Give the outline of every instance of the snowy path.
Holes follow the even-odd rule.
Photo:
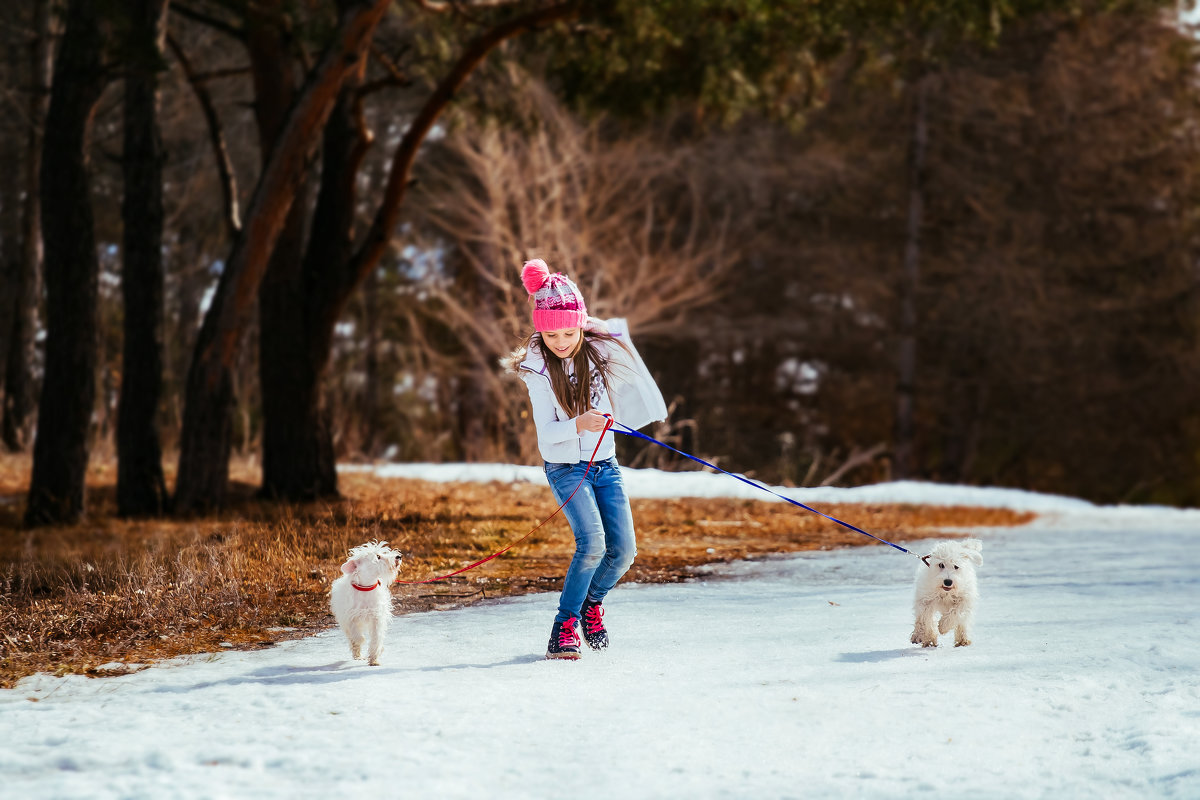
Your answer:
[[[1200,646],[1196,610],[1200,595],[1200,513],[1091,509],[1023,528],[984,532],[983,600],[973,647],[924,650],[908,644],[913,559],[881,546],[723,567],[723,578],[669,586],[622,585],[608,600],[613,650],[572,663],[541,661],[555,597],[542,595],[397,618],[381,668],[348,662],[342,637],[333,631],[268,650],[179,659],[129,676],[96,680],[35,676],[0,696],[0,798],[323,797],[345,792],[401,797],[477,798],[630,797],[762,798],[964,796],[983,798],[1058,797],[1200,797]]]

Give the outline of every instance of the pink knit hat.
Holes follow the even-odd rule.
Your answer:
[[[549,268],[543,260],[536,259],[525,262],[521,275],[524,286],[534,299],[533,322],[538,332],[585,327],[588,315],[584,299],[575,284],[562,273],[550,273]]]

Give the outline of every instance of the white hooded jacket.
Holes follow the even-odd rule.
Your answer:
[[[598,342],[609,362],[608,388],[601,406],[611,403],[611,412],[617,421],[635,430],[652,422],[666,420],[667,409],[661,393],[631,341],[626,320],[619,318],[603,321],[589,317],[587,330],[597,330],[615,336],[626,348]],[[544,460],[553,463],[574,463],[589,458],[600,434],[591,432],[577,433],[575,420],[566,413],[555,397],[544,358],[538,348],[529,348],[515,370],[525,382],[529,391],[538,438],[539,450]],[[615,452],[611,431],[595,457],[602,459],[609,457]]]

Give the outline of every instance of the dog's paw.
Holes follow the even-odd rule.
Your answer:
[[[963,639],[959,640],[956,640],[955,645],[957,647],[965,646],[969,646],[973,643],[970,639]]]
[[[910,638],[910,642],[914,644],[919,644],[924,647],[937,647],[937,634],[933,631],[932,627],[919,624],[915,626]]]

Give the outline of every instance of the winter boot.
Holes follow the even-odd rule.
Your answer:
[[[580,640],[576,626],[577,618],[572,617],[564,622],[555,622],[553,626],[546,655],[547,659],[577,659],[581,658],[580,647]]]
[[[583,622],[583,636],[590,648],[597,651],[606,649],[609,644],[609,637],[603,623],[604,611],[600,602],[585,599],[581,609],[581,615]]]

